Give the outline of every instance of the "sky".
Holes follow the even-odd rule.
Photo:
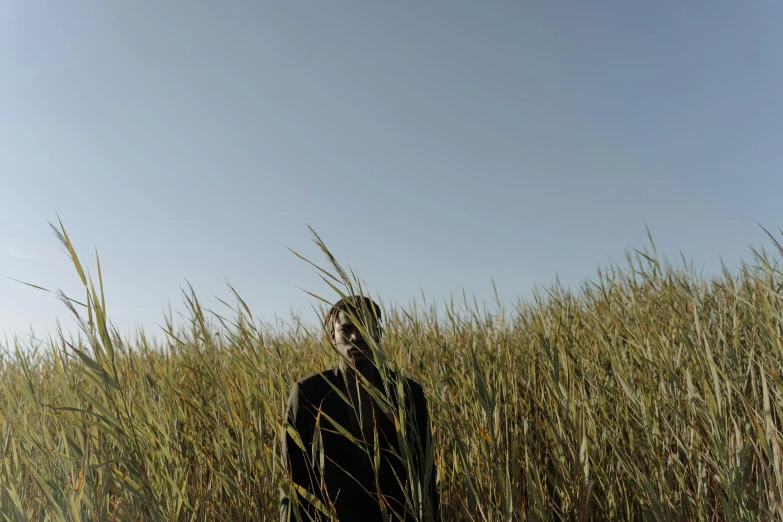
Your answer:
[[[0,277],[0,336],[46,336],[59,317],[67,331],[74,324],[66,308],[51,295],[7,279],[21,280],[82,298],[84,289],[47,223],[61,220],[93,277],[96,249],[100,256],[109,316],[121,332],[159,332],[164,310],[184,311],[180,292],[190,283],[207,306],[222,310],[216,298],[231,299],[228,280],[263,322],[298,314],[308,322],[316,317],[307,289],[334,301],[336,295],[288,247],[317,262],[325,261],[307,229],[312,225],[341,263],[353,267],[378,297],[403,307],[422,294],[436,304],[463,292],[491,305],[493,279],[503,300],[511,303],[556,280],[572,286],[595,277],[596,267],[623,260],[626,249],[646,246],[648,226],[659,250],[675,260],[681,253],[708,274],[751,258],[750,246],[771,246],[759,224],[775,232],[783,223],[781,212],[783,137],[783,3],[774,0],[689,2],[566,1],[562,2],[375,2],[337,1],[259,2],[154,1],[114,2],[2,0],[0,10]]]

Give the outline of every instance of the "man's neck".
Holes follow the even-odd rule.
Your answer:
[[[372,362],[368,360],[358,361],[355,368],[351,367],[348,362],[343,360],[340,364],[342,373],[348,378],[350,382],[354,382],[358,380],[358,374],[360,374],[369,382],[377,386],[380,381],[380,375],[378,370]]]

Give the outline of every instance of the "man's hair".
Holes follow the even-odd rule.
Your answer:
[[[341,299],[330,308],[326,314],[324,321],[324,327],[329,335],[333,334],[334,327],[334,323],[337,318],[340,311],[352,313],[355,316],[361,318],[362,314],[362,299],[364,302],[364,306],[370,314],[374,313],[379,323],[381,320],[381,310],[377,303],[368,297],[356,296],[351,296],[344,299]]]

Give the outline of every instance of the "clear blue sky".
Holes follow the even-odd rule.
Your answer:
[[[311,300],[296,285],[321,292],[326,286],[282,244],[321,260],[305,226],[312,224],[342,262],[352,265],[382,298],[404,304],[421,291],[435,302],[463,289],[488,300],[493,277],[504,299],[528,295],[535,284],[549,285],[557,273],[567,285],[594,276],[596,266],[646,243],[645,222],[662,250],[675,259],[681,251],[709,273],[718,270],[721,256],[731,266],[750,255],[749,245],[769,244],[756,222],[773,229],[783,224],[781,209],[783,149],[783,3],[778,1],[644,2],[240,2],[154,1],[109,2],[5,0],[0,11],[0,274],[72,293],[79,291],[78,278],[45,223],[60,215],[83,257],[101,253],[110,315],[123,332],[138,324],[154,329],[169,301],[181,311],[180,289],[188,279],[209,305],[230,295],[222,280],[230,279],[261,319],[295,310],[312,320]],[[71,325],[66,309],[51,296],[1,278],[0,283],[0,332],[46,331],[58,316]]]

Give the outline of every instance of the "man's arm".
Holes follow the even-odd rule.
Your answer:
[[[306,412],[300,403],[301,397],[299,385],[295,384],[292,388],[288,401],[281,437],[281,460],[285,471],[284,482],[289,480],[311,492],[315,491],[312,471],[305,452],[299,445],[298,441],[306,449],[309,445],[309,431],[306,419]],[[285,483],[281,486],[280,505],[280,522],[297,521],[296,513],[297,507],[287,493],[287,487],[294,487],[289,483]],[[298,504],[298,510],[302,521],[317,520],[315,508],[308,502],[304,501]],[[298,435],[299,441],[295,440]]]

